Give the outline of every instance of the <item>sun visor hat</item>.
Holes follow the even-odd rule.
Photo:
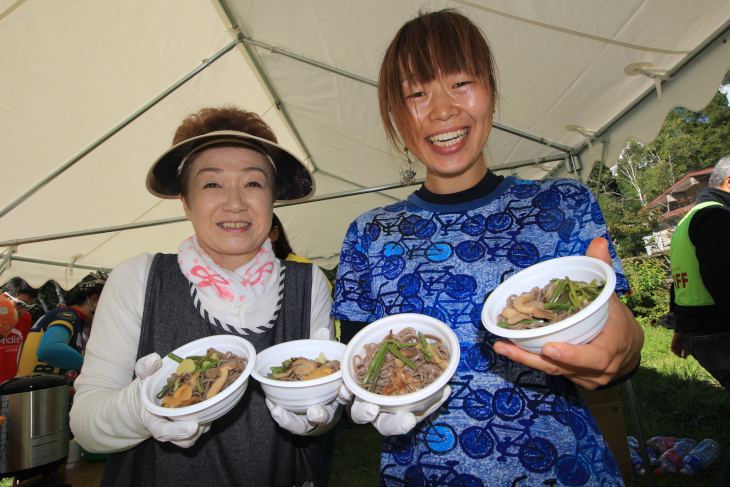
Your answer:
[[[282,147],[272,142],[243,132],[233,131],[216,131],[186,140],[170,148],[153,164],[148,173],[146,180],[146,186],[149,192],[158,197],[169,199],[177,198],[180,193],[177,183],[178,173],[181,164],[191,152],[203,145],[211,145],[217,140],[224,141],[234,139],[240,139],[242,143],[258,150],[269,157],[275,167],[277,190],[276,201],[291,203],[305,201],[315,194],[315,181],[308,167],[295,156]]]

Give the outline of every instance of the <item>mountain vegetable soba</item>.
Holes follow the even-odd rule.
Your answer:
[[[519,295],[513,295],[508,298],[507,305],[498,317],[498,326],[513,330],[533,329],[560,322],[587,307],[601,292],[605,285],[605,281],[598,283],[595,279],[590,283],[583,281],[573,281],[567,276],[563,279],[553,279],[544,288],[534,287],[530,292]]]
[[[443,346],[441,338],[433,335],[425,335],[410,327],[395,333],[391,332],[379,343],[370,343],[364,346],[366,354],[364,358],[356,354],[353,358],[353,365],[358,383],[368,391],[384,395],[398,395],[407,394],[422,389],[436,380],[447,367],[450,359],[449,351]]]
[[[170,352],[167,356],[179,363],[176,372],[169,378],[166,386],[157,394],[157,398],[162,400],[162,407],[176,408],[193,405],[215,396],[230,386],[244,371],[248,362],[246,358],[238,356],[230,352],[222,353],[210,347],[204,356],[190,356],[183,359]]]

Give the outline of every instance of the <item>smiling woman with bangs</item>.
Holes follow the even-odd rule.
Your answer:
[[[539,354],[531,354],[489,333],[479,321],[485,298],[507,277],[533,264],[564,255],[587,255],[607,261],[618,274],[617,291],[629,289],[610,240],[599,208],[590,190],[578,181],[558,179],[526,181],[489,172],[485,151],[498,94],[492,55],[483,33],[468,18],[453,10],[421,14],[402,26],[389,46],[381,66],[378,92],[381,116],[389,142],[409,160],[412,154],[426,169],[426,182],[404,201],[364,213],[351,224],[342,248],[332,314],[340,320],[343,343],[372,321],[397,313],[422,313],[445,321],[458,336],[462,354],[459,366],[440,403],[419,415],[380,413],[378,406],[354,400],[351,417],[358,423],[372,422],[384,438],[381,468],[381,485],[424,485],[437,476],[446,485],[623,485],[615,462],[575,384],[590,389],[611,386],[629,378],[639,366],[643,334],[634,317],[615,295],[611,298],[608,322],[600,335],[586,345],[548,343]],[[385,230],[382,221],[397,222]]]

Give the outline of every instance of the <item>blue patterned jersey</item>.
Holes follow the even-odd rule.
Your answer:
[[[335,318],[367,323],[392,314],[411,312],[429,315],[446,322],[458,336],[462,355],[456,373],[450,383],[453,392],[440,410],[418,424],[411,434],[384,438],[381,466],[381,486],[452,486],[623,485],[616,464],[590,412],[574,384],[560,376],[551,376],[494,353],[493,345],[498,339],[481,325],[481,310],[489,293],[512,274],[541,261],[568,255],[583,255],[592,239],[600,236],[610,241],[600,208],[588,188],[574,180],[521,181],[508,176],[493,193],[474,201],[456,205],[433,205],[413,194],[405,201],[364,213],[350,226],[341,253],[333,311]],[[618,290],[629,289],[623,271],[611,244]]]

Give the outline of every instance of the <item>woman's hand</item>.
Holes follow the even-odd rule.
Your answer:
[[[631,312],[621,301],[615,293],[609,300],[609,314],[607,322],[601,333],[589,343],[581,345],[574,345],[558,342],[552,342],[543,346],[541,355],[530,353],[509,342],[500,341],[495,343],[494,348],[496,352],[522,364],[545,372],[551,375],[563,375],[581,387],[591,390],[608,383],[612,380],[628,373],[637,365],[644,338],[643,331]],[[598,258],[611,265],[611,259],[608,249],[608,242],[602,238],[595,238],[586,251],[587,256]]]
[[[344,402],[354,399],[350,414],[353,421],[358,424],[372,423],[381,435],[386,436],[408,434],[417,424],[440,408],[443,403],[448,399],[451,393],[451,387],[446,385],[439,399],[425,411],[418,414],[407,412],[393,413],[381,412],[379,406],[371,403],[361,401],[356,397],[352,393],[345,385],[341,385],[339,395],[339,400]]]
[[[302,436],[317,436],[331,429],[339,418],[338,409],[341,404],[336,399],[328,404],[314,405],[309,407],[306,414],[295,413],[274,404],[267,397],[266,404],[272,417],[280,427],[294,434]]]

